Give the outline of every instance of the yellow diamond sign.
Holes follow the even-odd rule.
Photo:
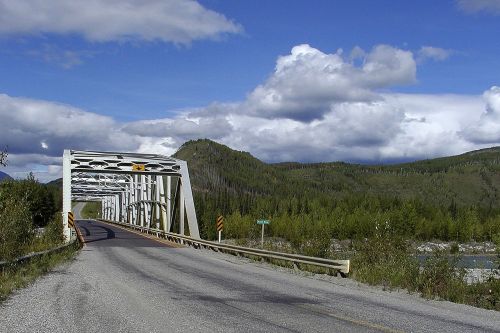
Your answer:
[[[143,164],[133,164],[132,167],[132,171],[145,171],[145,165]]]

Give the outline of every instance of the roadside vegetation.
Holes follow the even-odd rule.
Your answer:
[[[39,252],[57,247],[63,243],[63,230],[61,210],[60,189],[57,187],[40,184],[31,173],[25,180],[3,180],[0,184],[0,261],[10,262],[19,257],[35,252]],[[5,264],[0,269],[0,300],[4,299],[13,290],[26,285],[40,275],[46,272],[65,259],[71,257],[76,251],[76,247],[70,247],[60,252],[48,254],[17,264]],[[6,165],[6,152],[0,156],[1,165]]]
[[[62,229],[62,218],[58,208],[60,208],[54,198],[55,196],[52,189],[41,184],[35,179],[33,175],[29,175],[27,179],[23,180],[7,180],[0,183],[0,260],[11,260],[15,258],[28,253],[41,251],[61,244],[63,240]]]
[[[441,252],[436,252],[421,265],[415,257],[407,241],[390,233],[382,233],[365,241],[357,241],[354,246],[355,250],[352,259],[352,265],[353,269],[352,276],[356,280],[373,285],[378,285],[388,289],[405,289],[411,292],[416,292],[429,299],[440,299],[500,311],[500,279],[491,277],[483,282],[469,284],[465,280],[465,270],[457,266],[459,255],[450,257],[449,253]],[[500,244],[497,244],[498,254],[500,259]]]

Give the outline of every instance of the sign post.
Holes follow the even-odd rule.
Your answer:
[[[270,221],[268,220],[257,220],[257,224],[258,224],[262,225],[261,238],[261,247],[264,248],[264,228],[266,224],[270,224]]]
[[[221,243],[221,235],[223,228],[223,220],[224,220],[222,215],[221,215],[217,217],[216,224],[216,228],[218,232],[218,242]]]

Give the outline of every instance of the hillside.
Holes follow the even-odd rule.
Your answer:
[[[283,173],[272,165],[265,164],[248,153],[233,150],[228,147],[209,140],[188,141],[172,156],[187,161],[192,183],[195,191],[208,191],[221,188],[228,189],[232,191],[266,194],[273,194],[275,188],[281,185],[284,180]]]
[[[45,184],[48,186],[62,188],[62,178],[57,178],[59,179],[56,179]]]
[[[0,171],[0,181],[4,180],[5,179],[12,179],[9,175],[5,173]]]
[[[239,152],[209,140],[188,141],[173,156],[187,161],[195,191],[204,192],[225,189],[231,193],[251,193],[262,195],[294,196],[324,194],[341,197],[350,193],[369,194],[409,199],[416,198],[437,205],[446,205],[455,204],[459,206],[477,205],[483,207],[500,207],[499,195],[500,185],[500,148],[498,147],[469,152],[461,155],[393,165],[361,165],[338,162],[309,164],[293,163],[266,164],[245,152]]]

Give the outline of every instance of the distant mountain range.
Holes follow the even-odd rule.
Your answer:
[[[59,179],[56,179],[47,183],[45,184],[49,186],[61,187],[62,189],[62,178],[57,178]]]
[[[0,172],[0,181],[3,181],[5,179],[12,179],[9,175],[1,171]]]

